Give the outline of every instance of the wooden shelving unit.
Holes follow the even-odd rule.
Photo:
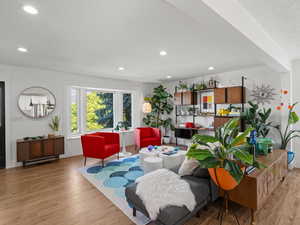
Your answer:
[[[218,105],[224,104],[229,105],[229,104],[233,105],[237,104],[241,105],[241,112],[244,112],[245,96],[246,96],[245,89],[245,79],[246,78],[242,77],[242,82],[241,86],[227,87],[217,88],[215,82],[215,88],[209,88],[201,90],[195,90],[195,84],[193,84],[191,90],[183,92],[178,92],[176,86],[175,90],[174,99],[176,114],[176,125],[178,122],[178,117],[192,117],[192,121],[195,125],[195,117],[214,117],[214,128],[192,128],[176,127],[175,130],[176,144],[177,146],[177,139],[180,138],[186,139],[190,139],[193,135],[202,131],[214,131],[217,127],[221,126],[225,123],[232,118],[241,117],[232,115],[226,116],[217,115],[217,111]],[[214,92],[214,113],[201,113],[201,97],[198,102],[198,97],[199,93],[204,93],[207,92]],[[194,113],[198,108],[200,112],[197,114],[193,113],[185,115],[178,114],[178,109],[181,107],[192,107]],[[244,130],[244,123],[241,118],[241,130]]]

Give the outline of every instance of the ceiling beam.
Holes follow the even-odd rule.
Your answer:
[[[287,72],[291,70],[291,66],[289,58],[287,54],[271,37],[255,19],[237,0],[225,0],[227,1],[219,0],[164,0],[175,7],[179,10],[196,20],[202,20],[203,18],[199,15],[198,11],[198,7],[203,7],[203,3],[212,10],[218,15],[222,18],[239,32],[243,35],[264,53],[261,59],[264,63],[279,72]]]

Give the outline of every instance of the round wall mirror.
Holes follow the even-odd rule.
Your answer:
[[[26,116],[35,119],[47,117],[50,114],[55,110],[56,102],[55,96],[51,93],[48,89],[40,87],[31,87],[26,89],[21,92],[18,98],[18,106],[21,112]]]

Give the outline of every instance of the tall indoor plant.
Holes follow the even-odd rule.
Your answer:
[[[246,124],[252,127],[256,130],[258,137],[263,137],[265,138],[268,134],[270,130],[272,123],[273,122],[268,121],[271,114],[271,108],[266,109],[266,108],[259,109],[259,105],[254,103],[250,101],[248,103],[250,107],[246,109],[244,114],[243,115],[243,119],[245,119]]]
[[[173,97],[167,90],[163,85],[159,85],[158,87],[154,88],[152,97],[147,98],[152,107],[152,111],[146,115],[143,119],[143,122],[147,125],[152,127],[161,128],[165,128],[165,136],[167,132],[167,129],[173,129],[172,119],[169,116],[173,110],[173,105],[171,101],[172,97]]]
[[[252,157],[254,156],[249,153],[250,146],[245,139],[254,128],[250,127],[244,132],[239,134],[239,118],[233,118],[221,127],[216,130],[215,136],[203,135],[193,135],[193,143],[189,149],[187,155],[189,158],[193,158],[199,161],[200,165],[204,168],[208,168],[210,174],[215,183],[224,190],[230,190],[235,188],[239,184],[243,177],[244,173],[244,168],[247,166],[253,166],[259,168],[264,167]]]

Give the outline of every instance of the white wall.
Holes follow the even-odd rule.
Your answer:
[[[299,88],[300,80],[300,60],[296,60],[292,62],[292,73],[291,77],[292,77],[291,81],[292,85],[292,98],[293,102],[298,102],[300,103],[300,86]],[[296,167],[300,168],[300,151],[299,153],[300,145],[300,139],[298,138],[296,139],[294,139],[292,143],[292,147],[294,151],[296,154]],[[300,114],[300,105],[299,103],[296,108],[296,111],[299,116]],[[293,127],[296,129],[300,130],[300,124],[299,122]]]
[[[191,79],[185,80],[185,82],[189,84],[196,83],[201,83],[202,80],[208,81],[211,77],[220,82],[220,85],[225,86],[234,86],[241,85],[241,77],[246,75],[247,79],[245,85],[247,89],[247,101],[251,100],[251,97],[249,95],[251,91],[255,85],[267,84],[274,88],[276,93],[275,100],[268,104],[264,105],[264,107],[271,107],[272,111],[272,115],[270,119],[271,120],[281,124],[281,111],[276,110],[276,106],[280,105],[280,92],[282,87],[281,83],[283,78],[284,77],[289,75],[276,73],[268,67],[264,66],[260,66],[222,73],[201,76]],[[174,81],[172,82],[165,82],[164,84],[168,89],[172,93],[174,93],[175,87],[178,83],[178,81]],[[271,130],[270,135],[276,143],[279,143],[279,136],[275,130]],[[180,140],[180,143],[184,144],[188,143],[188,141]],[[198,122],[206,123],[205,118]],[[175,112],[172,115],[175,122]],[[190,121],[192,118],[186,119]],[[286,78],[284,82],[287,82]]]
[[[17,98],[21,91],[32,86],[39,86],[47,88],[55,95],[57,105],[55,111],[52,115],[58,115],[62,118],[62,129],[61,133],[66,136],[65,147],[65,157],[81,154],[82,152],[79,138],[68,139],[67,135],[67,126],[68,98],[67,100],[69,86],[78,86],[100,88],[135,91],[136,100],[133,103],[134,112],[133,110],[133,117],[136,118],[136,126],[140,125],[143,116],[142,111],[143,98],[151,92],[154,85],[128,81],[108,79],[82,75],[78,75],[67,73],[36,69],[29,68],[0,65],[0,80],[6,82],[6,159],[7,167],[12,167],[20,165],[16,163],[16,139],[28,136],[46,135],[51,132],[48,124],[52,117],[50,116],[44,119],[34,120],[28,118],[21,114],[17,106]],[[131,135],[126,140],[127,145],[133,144],[133,136]]]

